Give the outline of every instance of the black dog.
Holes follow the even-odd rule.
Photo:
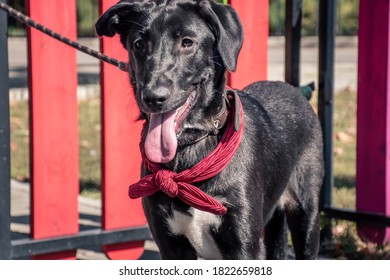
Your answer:
[[[216,215],[193,208],[179,199],[170,197],[160,191],[143,199],[144,210],[152,233],[163,259],[195,259],[199,256],[204,258],[241,259],[282,259],[286,257],[287,223],[291,233],[297,259],[316,259],[319,246],[319,224],[318,201],[323,175],[322,137],[319,122],[310,105],[298,90],[282,82],[259,82],[250,85],[242,91],[237,91],[243,106],[245,123],[244,134],[239,147],[226,169],[213,178],[196,184],[197,187],[223,204],[228,209],[225,215]],[[141,113],[141,119],[145,119],[141,147],[149,161],[159,163],[162,168],[176,172],[180,172],[192,167],[214,150],[225,130],[224,121],[220,116],[226,111],[225,71],[235,71],[237,58],[243,41],[243,32],[237,13],[230,7],[207,0],[123,0],[112,7],[100,17],[96,25],[97,33],[101,36],[112,36],[116,33],[120,34],[121,41],[129,54],[129,72],[131,81]]]

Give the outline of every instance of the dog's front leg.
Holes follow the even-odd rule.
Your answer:
[[[192,260],[197,259],[197,255],[195,250],[190,243],[186,237],[182,236],[159,236],[156,241],[157,245],[158,245],[162,261],[163,260]]]
[[[225,241],[227,242],[219,241],[220,245],[222,258],[225,260],[261,260],[266,258],[266,253],[263,239],[259,238],[257,242],[252,242],[248,240],[247,242],[233,238],[229,238],[231,239]]]
[[[266,252],[263,238],[261,232],[262,227],[260,223],[242,223],[242,220],[246,220],[241,216],[233,217],[234,215],[232,211],[227,213],[223,223],[219,229],[211,232],[212,235],[219,248],[222,258],[228,260],[251,260],[266,259]]]
[[[169,209],[168,205],[171,204],[170,200],[165,195],[160,192],[153,195],[142,199],[144,210],[152,235],[158,247],[162,259],[167,260],[184,260],[197,259],[197,253],[187,238],[181,235],[172,234],[167,221],[169,214],[164,208],[163,204]]]

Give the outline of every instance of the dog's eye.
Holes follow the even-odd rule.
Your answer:
[[[191,39],[185,38],[183,39],[181,44],[183,48],[188,48],[192,47],[192,46],[194,43]]]
[[[135,49],[140,51],[145,49],[145,44],[143,40],[141,39],[139,39],[135,41],[134,44]]]

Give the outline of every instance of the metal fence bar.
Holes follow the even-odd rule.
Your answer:
[[[25,239],[12,241],[12,251],[11,258],[17,258],[27,256],[73,250],[79,248],[92,245],[111,244],[115,243],[136,241],[143,240],[151,240],[152,238],[148,227],[132,227],[123,229],[106,231],[100,229],[83,231],[76,235],[72,235],[42,239]]]
[[[319,95],[318,106],[318,113],[322,127],[324,142],[325,168],[326,171],[320,204],[321,208],[328,208],[332,206],[333,169],[333,107],[334,73],[334,58],[335,36],[335,28],[336,0],[320,0],[319,13],[319,84],[318,91]]]
[[[301,35],[302,9],[302,0],[292,0],[290,1],[286,1],[285,41],[285,81],[293,86],[298,87],[300,83],[300,57]]]
[[[10,128],[9,105],[9,87],[8,64],[7,30],[8,24],[6,13],[1,12],[0,15],[0,215],[1,213],[0,222],[0,259],[9,259],[11,247],[10,243],[11,239],[10,224],[11,219],[10,206]],[[3,0],[4,3],[8,2]]]
[[[336,219],[347,220],[368,225],[380,227],[390,227],[390,217],[383,215],[367,212],[357,211],[346,209],[341,209],[331,207],[333,208],[326,208],[322,210],[329,216]]]
[[[325,176],[320,199],[320,209],[327,209],[332,207],[332,190],[334,181],[333,174],[333,101],[334,79],[334,58],[335,36],[335,28],[336,0],[320,0],[319,5],[319,69],[318,106],[318,114],[321,124],[323,133],[324,145]],[[321,240],[321,244],[325,247],[333,243],[332,225],[330,221],[322,228]],[[328,212],[328,218],[333,213]]]

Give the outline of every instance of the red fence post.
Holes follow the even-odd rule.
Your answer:
[[[371,1],[360,1],[359,16],[359,37],[358,80],[357,140],[357,180],[356,184],[357,200],[357,210],[377,213],[389,216],[390,212],[390,114],[390,46],[389,42],[390,36],[390,1],[373,0]],[[380,244],[390,240],[390,228],[369,227],[365,225],[359,225],[359,235],[364,240]]]
[[[229,74],[229,83],[232,88],[241,89],[253,82],[267,79],[268,47],[269,21],[269,0],[230,0],[229,3],[239,14],[244,30],[244,43],[240,54],[236,72]]]
[[[139,114],[129,80],[128,75],[112,65],[101,63],[102,114],[102,144],[103,148],[102,173],[103,210],[102,217],[103,228],[107,230],[125,227],[145,225],[146,221],[141,204],[141,200],[131,200],[128,196],[128,186],[140,179],[141,157],[139,147],[142,122],[136,121]],[[103,246],[104,251],[112,259],[138,259],[143,252],[143,241],[137,242]],[[128,61],[127,54],[117,36],[113,38],[102,37],[101,42],[101,51],[107,55],[123,61]],[[100,13],[104,12],[110,7],[118,2],[117,0],[100,0]]]
[[[77,75],[76,51],[38,31],[28,28],[28,35],[30,107],[31,154],[30,158],[31,174],[31,236],[36,239],[78,233],[78,209],[77,198],[79,191],[78,130]],[[63,35],[76,40],[76,0],[63,1],[29,0],[25,2],[31,17],[49,28],[60,31]],[[73,251],[36,256],[35,258],[44,259],[74,259],[77,251]]]

